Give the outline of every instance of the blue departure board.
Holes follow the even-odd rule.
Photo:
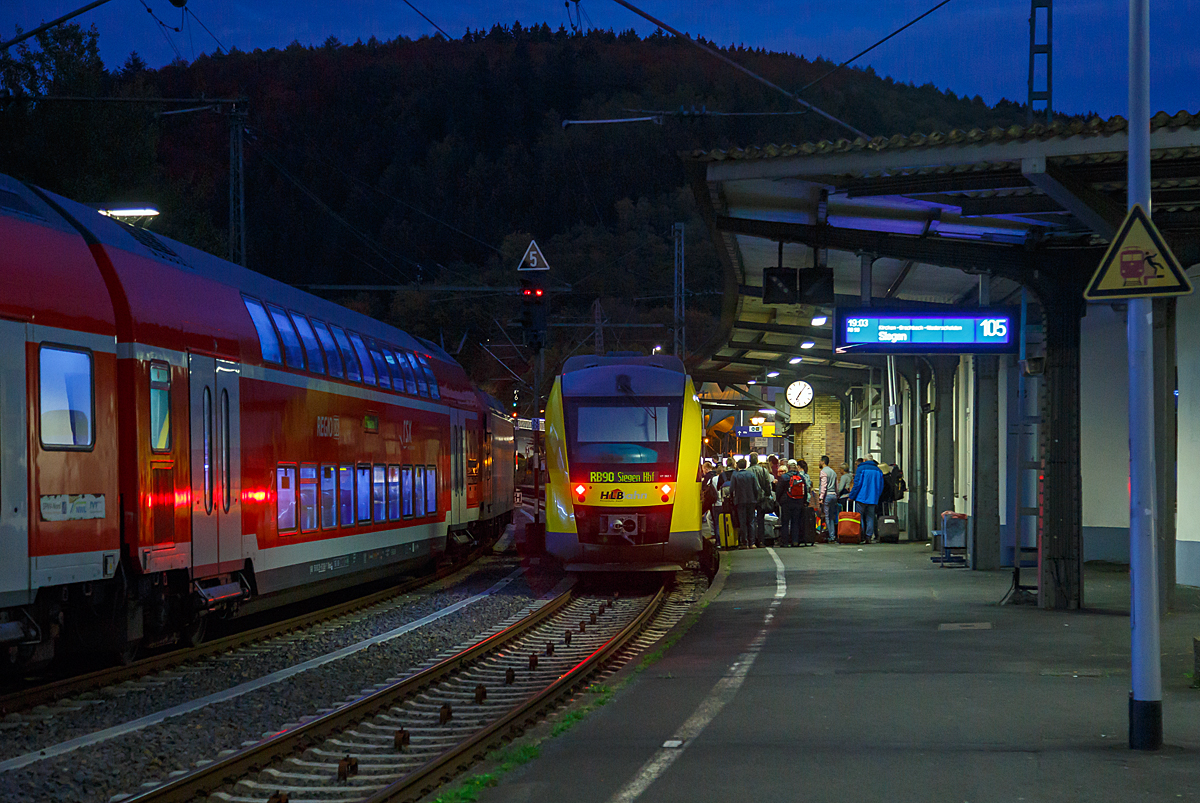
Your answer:
[[[836,318],[835,347],[839,353],[973,353],[1006,352],[1014,350],[1017,342],[1016,320],[1013,311],[1008,309],[977,309],[952,309],[942,312],[881,309],[838,310]]]

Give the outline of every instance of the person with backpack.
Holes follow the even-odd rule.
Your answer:
[[[804,474],[800,472],[796,460],[791,459],[786,462],[786,470],[775,483],[775,495],[779,508],[781,546],[794,547],[800,544],[802,536],[802,518],[803,512],[808,503],[809,484]]]

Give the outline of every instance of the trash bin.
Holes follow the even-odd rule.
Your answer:
[[[945,511],[942,515],[942,526],[940,530],[934,531],[935,545],[940,544],[939,554],[930,558],[931,562],[938,563],[944,567],[951,566],[960,566],[965,567],[967,563],[967,543],[969,515],[950,511]]]

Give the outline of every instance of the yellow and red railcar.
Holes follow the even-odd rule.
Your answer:
[[[65,640],[92,641],[127,651],[141,644],[198,636],[208,614],[225,614],[374,579],[427,562],[470,538],[494,535],[512,519],[512,424],[497,402],[475,389],[460,366],[433,344],[195,249],[122,223],[46,191],[0,175],[0,435],[0,653],[11,665],[47,660]]]
[[[572,571],[673,571],[700,557],[702,548],[699,467],[702,429],[700,405],[692,382],[679,358],[664,356],[571,357],[552,388],[546,409],[547,468],[546,549]]]

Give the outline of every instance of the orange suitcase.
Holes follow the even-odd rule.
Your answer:
[[[857,512],[851,512],[848,511],[839,513],[838,519],[837,536],[838,542],[844,544],[857,544],[861,542],[861,514]]]

